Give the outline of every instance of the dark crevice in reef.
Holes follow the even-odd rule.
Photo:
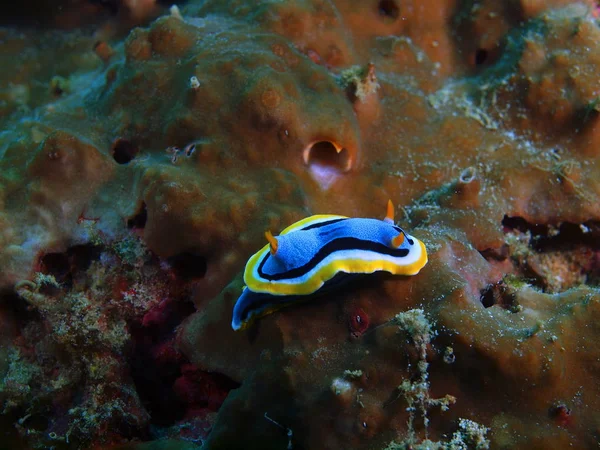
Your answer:
[[[0,433],[2,437],[2,449],[27,449],[31,448],[20,435],[15,424],[27,414],[26,411],[14,410],[9,412],[4,412],[0,418]]]
[[[503,280],[499,281],[499,282],[487,285],[481,292],[480,300],[485,309],[495,305],[512,312],[519,312],[519,307],[514,290],[509,287]]]
[[[129,229],[133,229],[144,230],[148,217],[146,204],[143,201],[137,212],[131,217],[127,221],[127,226]]]
[[[217,411],[231,390],[236,388],[240,385],[222,374],[205,372],[190,364],[179,351],[175,342],[175,329],[190,315],[195,311],[193,304],[181,298],[168,299],[146,314],[141,322],[131,323],[132,349],[129,362],[132,378],[141,401],[151,417],[151,425],[155,427],[169,427],[182,420],[203,419],[207,413]]]
[[[3,324],[3,332],[6,334],[10,334],[10,330],[8,328],[9,324],[16,323],[15,330],[23,328],[24,324],[31,321],[40,319],[40,314],[36,309],[32,309],[25,300],[23,300],[13,289],[5,289],[0,292],[0,317],[6,318]]]
[[[205,276],[207,269],[207,261],[205,257],[192,251],[185,252],[169,257],[167,260],[173,271],[176,276],[183,281],[192,281],[201,279]]]
[[[400,12],[396,1],[392,0],[380,0],[378,4],[378,11],[380,16],[390,20],[396,20],[399,16]]]
[[[475,53],[474,60],[476,66],[481,66],[489,60],[489,51],[483,48],[478,48]]]
[[[85,277],[87,270],[92,262],[100,257],[103,247],[89,244],[77,245],[69,248],[66,252],[56,253],[47,253],[41,256],[38,263],[39,271],[46,275],[52,275],[56,281],[65,287],[70,288],[79,277]]]
[[[544,224],[533,224],[520,217],[511,217],[505,216],[502,222],[505,231],[507,232],[515,230],[524,233],[530,232],[531,236],[530,245],[534,250],[539,252],[561,250],[569,250],[576,246],[584,246],[594,250],[600,250],[600,223],[595,221],[589,221],[578,224],[567,222],[563,222],[556,226]]]
[[[536,223],[532,223],[521,217],[513,217],[505,216],[501,223],[506,234],[506,243],[500,247],[480,250],[481,255],[492,264],[499,263],[511,274],[523,282],[529,283],[545,292],[552,293],[560,292],[582,284],[593,285],[600,285],[600,221],[587,221],[580,224],[563,222],[556,225]],[[498,287],[482,293],[482,303],[487,307],[498,303]]]
[[[131,374],[141,401],[151,416],[152,424],[159,426],[168,426],[183,418],[185,411],[185,404],[179,400],[173,388],[175,381],[180,375],[180,365],[182,356],[175,347],[173,342],[174,336],[174,329],[187,317],[193,313],[195,309],[192,304],[181,299],[174,298],[165,300],[159,305],[145,315],[141,323],[131,323],[129,327],[132,338],[132,346],[129,363]]]
[[[477,48],[474,52],[472,58],[472,62],[475,68],[481,70],[494,65],[498,60],[501,54],[501,50],[500,46],[496,46],[489,48]]]
[[[136,156],[139,151],[139,149],[135,144],[128,140],[123,138],[117,138],[112,145],[111,152],[115,161],[121,165],[126,164],[132,161]]]
[[[185,413],[185,404],[179,400],[173,388],[175,381],[180,375],[180,368],[178,364],[157,364],[151,349],[147,348],[144,339],[138,337],[139,341],[132,352],[133,356],[129,362],[131,375],[142,403],[150,415],[152,424],[158,426],[169,426],[182,419]]]

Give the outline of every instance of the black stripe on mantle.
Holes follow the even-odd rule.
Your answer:
[[[373,252],[399,258],[405,257],[409,254],[409,250],[404,248],[397,249],[393,249],[381,243],[349,237],[345,237],[332,240],[322,247],[312,259],[306,265],[284,272],[271,275],[264,273],[263,268],[267,261],[272,256],[269,251],[261,261],[257,270],[260,277],[266,280],[273,281],[277,281],[302,277],[313,269],[327,257],[332,254],[338,251],[351,250],[360,250]]]

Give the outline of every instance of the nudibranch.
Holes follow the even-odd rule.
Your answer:
[[[268,244],[250,258],[245,268],[244,279],[246,286],[234,306],[232,324],[234,330],[245,328],[251,321],[297,301],[301,298],[329,290],[355,276],[380,272],[386,272],[396,275],[416,275],[427,262],[427,252],[423,243],[394,224],[394,208],[390,200],[384,220],[365,218],[352,218],[336,215],[315,215],[296,222],[283,230],[279,236],[273,236],[268,230],[265,234]]]

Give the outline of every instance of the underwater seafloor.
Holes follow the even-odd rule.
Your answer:
[[[544,0],[193,0],[173,6],[151,0],[24,0],[4,6],[0,45],[0,449],[486,449],[598,449],[600,433],[600,10],[594,1]],[[265,244],[264,230],[276,233],[305,216],[327,213],[383,219],[389,198],[395,205],[396,222],[427,245],[429,262],[416,277],[376,275],[264,316],[244,331],[232,331],[231,317],[247,258]]]

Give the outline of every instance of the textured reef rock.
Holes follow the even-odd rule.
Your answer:
[[[0,72],[0,392],[3,441],[12,448],[255,448],[259,449],[540,448],[596,448],[600,440],[600,160],[600,13],[594,1],[524,1],[194,1],[169,9],[154,1],[90,2],[73,0],[49,9],[14,8],[4,21],[47,24],[46,29],[7,26],[0,31]],[[234,332],[230,326],[232,307],[242,288],[241,274],[247,257],[263,245],[264,230],[276,232],[307,215],[321,213],[383,218],[388,198],[396,204],[398,223],[427,244],[430,263],[415,277],[374,276],[264,317],[246,331]]]

